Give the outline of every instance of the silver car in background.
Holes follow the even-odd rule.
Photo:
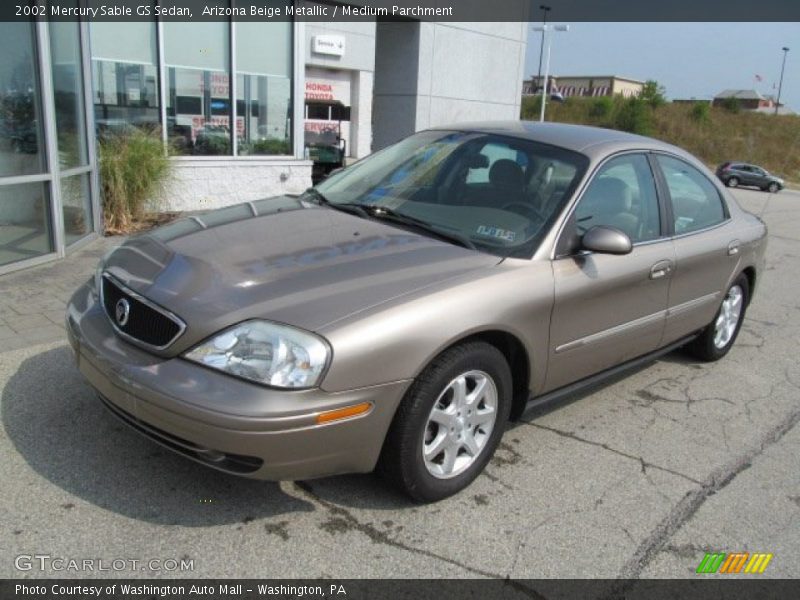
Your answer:
[[[481,472],[497,447],[509,418],[686,344],[700,360],[718,360],[730,350],[763,270],[766,232],[763,222],[740,208],[710,171],[685,151],[647,138],[582,126],[509,122],[446,127],[418,133],[339,172],[304,194],[249,202],[179,221],[128,240],[101,261],[95,277],[75,292],[67,311],[68,332],[80,369],[113,414],[157,442],[202,463],[227,472],[261,479],[300,479],[377,469],[417,501],[435,501],[462,490]]]

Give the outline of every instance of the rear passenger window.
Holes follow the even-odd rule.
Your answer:
[[[657,159],[665,177],[672,204],[675,234],[684,234],[710,227],[720,223],[725,220],[726,216],[722,199],[716,187],[699,171],[684,161],[667,156],[659,155]]]

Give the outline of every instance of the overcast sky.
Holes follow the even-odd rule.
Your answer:
[[[641,80],[654,79],[666,88],[668,98],[709,98],[726,88],[756,89],[763,94],[776,94],[784,45],[791,48],[788,54],[781,98],[790,108],[800,113],[800,23],[608,23],[580,22],[570,24],[570,32],[552,32],[551,75],[619,75]],[[532,31],[529,38],[525,74],[527,78],[537,73],[542,33]],[[762,82],[755,81],[755,75],[761,75]],[[550,14],[558,24],[557,15]]]

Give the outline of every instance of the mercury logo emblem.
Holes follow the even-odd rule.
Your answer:
[[[130,311],[130,305],[126,298],[122,298],[116,303],[115,310],[115,315],[117,324],[121,327],[124,327],[127,323],[129,319]]]

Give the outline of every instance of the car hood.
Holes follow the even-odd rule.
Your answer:
[[[225,327],[252,318],[264,318],[313,331],[347,316],[452,277],[498,264],[500,258],[464,248],[377,221],[366,219],[286,196],[238,205],[181,220],[128,240],[105,259],[105,270],[134,291],[181,317],[187,324],[186,332],[165,354],[179,353]]]

